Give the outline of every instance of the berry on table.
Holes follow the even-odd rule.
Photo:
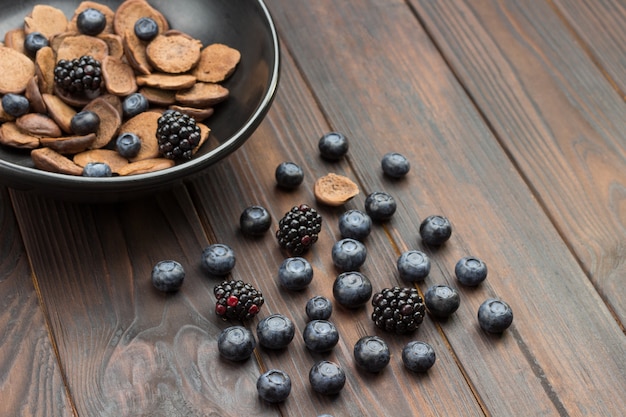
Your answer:
[[[201,138],[201,134],[200,129],[194,118],[180,112],[172,110],[166,110],[157,121],[158,125],[156,134],[159,147],[159,151],[162,156],[168,159],[180,159],[189,160],[192,158],[194,150],[199,143]]]
[[[455,273],[456,277],[461,284],[468,286],[477,286],[486,279],[488,270],[486,264],[481,260],[475,257],[470,256],[468,257],[464,257],[458,261],[455,267]]]
[[[333,286],[333,295],[336,301],[345,308],[354,309],[358,308],[364,305],[369,301],[373,291],[371,281],[363,274],[356,271],[351,271],[342,273],[336,277]]]
[[[391,357],[389,348],[386,342],[381,338],[377,336],[364,336],[357,341],[354,347],[353,352],[356,364],[363,369],[369,372],[379,372],[387,366]]]
[[[24,48],[27,53],[30,57],[35,57],[38,50],[45,47],[49,46],[49,41],[47,37],[40,32],[31,32],[26,35],[24,42]]]
[[[97,113],[87,110],[83,110],[73,115],[70,122],[70,127],[72,132],[77,135],[87,135],[91,133],[96,133],[100,126],[101,120]]]
[[[366,198],[365,203],[365,211],[374,221],[385,221],[390,219],[394,214],[397,208],[397,204],[394,198],[390,194],[380,191],[371,192]]]
[[[451,315],[457,310],[460,305],[460,297],[458,291],[455,289],[446,285],[440,284],[442,285],[434,285],[428,288],[424,294],[424,301],[427,309],[433,316],[443,318],[449,317]]]
[[[28,99],[23,95],[19,94],[8,93],[2,97],[2,108],[5,113],[11,116],[16,118],[21,116],[29,112],[30,108],[30,103]]]
[[[419,341],[412,341],[405,345],[402,351],[402,360],[405,367],[414,372],[426,372],[433,366],[436,360],[436,355],[432,346],[427,343]]]
[[[240,280],[232,280],[222,282],[214,287],[214,294],[216,298],[216,303],[215,310],[216,314],[226,320],[230,319],[244,321],[252,318],[258,314],[264,302],[263,294],[253,286]]]
[[[219,353],[225,358],[232,361],[242,361],[248,359],[252,354],[256,346],[256,341],[251,331],[243,326],[231,326],[221,331],[217,341]]]
[[[112,177],[112,171],[110,167],[107,163],[101,162],[88,162],[83,168],[82,176],[87,177],[103,178],[108,177]]]
[[[302,168],[294,162],[281,162],[277,167],[275,171],[275,179],[278,186],[287,189],[294,189],[298,187],[303,181],[304,175]]]
[[[99,94],[101,88],[103,84],[103,79],[101,65],[100,61],[89,55],[86,55],[76,59],[68,60],[63,59],[57,62],[54,71],[54,78],[56,86],[61,90],[69,94],[77,94],[94,95]]]
[[[223,276],[231,272],[235,265],[236,259],[235,253],[232,248],[225,244],[217,243],[208,246],[204,249],[201,255],[201,264],[205,271],[212,275]]]
[[[401,279],[408,282],[422,282],[429,275],[431,267],[430,259],[424,252],[417,250],[409,250],[401,254],[397,261],[397,268]]]
[[[305,204],[301,204],[292,208],[279,222],[279,228],[276,233],[277,240],[280,246],[295,255],[300,255],[307,251],[317,240],[321,230],[322,218],[315,209]]]
[[[381,166],[384,174],[390,177],[395,178],[400,178],[404,176],[409,172],[410,168],[410,164],[407,158],[403,155],[399,153],[395,152],[391,152],[384,155],[381,161]]]
[[[128,119],[133,117],[148,110],[149,108],[149,102],[143,94],[139,93],[134,93],[129,95],[123,100],[122,105],[122,109],[124,118]]]
[[[151,280],[154,287],[163,292],[174,292],[180,289],[183,283],[185,276],[185,272],[183,267],[179,262],[171,260],[165,260],[157,263],[153,268],[151,276]]]
[[[450,237],[452,233],[452,229],[451,224],[447,218],[439,215],[431,215],[424,219],[420,225],[419,231],[423,242],[428,245],[433,246],[439,246],[445,243]]]
[[[367,255],[367,251],[364,244],[357,240],[349,238],[345,238],[336,242],[333,246],[331,252],[331,257],[334,265],[339,269],[343,271],[351,271],[359,269],[365,262]]]
[[[327,298],[323,296],[318,296],[313,297],[308,300],[305,307],[305,311],[307,316],[309,320],[328,320],[332,314],[332,302]]]
[[[137,134],[130,132],[124,132],[117,137],[116,142],[116,148],[119,154],[125,158],[131,159],[135,157],[139,153],[142,144],[141,140]]]
[[[271,403],[279,403],[284,401],[289,397],[291,390],[291,380],[288,374],[281,370],[271,369],[261,375],[258,379],[256,384],[258,395],[264,400]]]
[[[397,286],[392,288],[386,288],[375,294],[372,298],[372,305],[374,308],[372,314],[372,319],[376,326],[384,330],[398,334],[405,334],[413,332],[418,329],[423,321],[425,313],[425,306],[422,298],[416,288],[402,288]]]
[[[339,230],[342,238],[351,238],[356,240],[363,241],[371,232],[371,219],[369,215],[359,210],[352,209],[345,212],[341,215],[338,221]]]
[[[279,267],[278,276],[278,280],[281,286],[289,290],[296,291],[304,289],[312,282],[313,276],[313,270],[311,265],[305,258],[299,257],[292,257],[284,260]]]
[[[260,345],[269,349],[282,349],[288,346],[294,338],[295,332],[295,327],[292,321],[287,316],[277,313],[266,317],[259,322],[256,327],[257,337]]]
[[[106,16],[100,11],[94,8],[88,8],[79,13],[76,22],[78,31],[83,34],[93,36],[100,34],[106,27]]]
[[[309,375],[309,381],[313,390],[321,394],[328,395],[338,394],[342,390],[345,385],[346,379],[345,371],[337,364],[333,362],[325,360],[323,360],[314,364],[310,370]]]
[[[331,322],[327,320],[312,320],[307,323],[303,332],[303,339],[306,346],[311,351],[320,353],[323,352],[327,352],[333,349],[339,340],[339,334],[335,325]]]
[[[326,159],[335,161],[340,159],[347,154],[349,147],[349,142],[344,134],[337,132],[328,132],[321,137],[318,143],[318,148],[321,156]]]
[[[157,22],[153,18],[147,17],[141,17],[135,22],[134,29],[135,34],[140,40],[148,42],[152,40],[157,36],[159,32],[159,28]]]
[[[266,233],[271,226],[271,217],[268,211],[263,206],[256,205],[245,208],[240,217],[239,222],[242,233],[249,236],[260,236]]]
[[[487,332],[492,333],[501,333],[511,325],[513,320],[513,312],[510,306],[505,302],[501,300],[491,298],[482,303],[478,310],[478,321],[481,328]]]

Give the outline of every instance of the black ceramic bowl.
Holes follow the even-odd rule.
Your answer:
[[[172,28],[180,30],[200,40],[205,45],[216,42],[223,43],[241,51],[241,60],[234,74],[222,84],[230,90],[230,98],[216,106],[214,114],[204,122],[211,128],[211,139],[204,144],[192,160],[161,171],[124,177],[92,178],[51,173],[34,168],[28,152],[16,150],[0,145],[0,182],[17,189],[27,190],[60,198],[78,201],[113,201],[138,196],[178,184],[197,174],[234,151],[248,139],[267,113],[275,95],[279,78],[279,48],[277,35],[271,16],[262,0],[149,0],[150,4],[163,13]],[[22,25],[25,17],[38,2],[34,0],[14,1],[0,0],[2,15],[0,34]],[[60,8],[70,19],[80,1],[58,0],[44,3]],[[115,10],[122,0],[98,0]]]

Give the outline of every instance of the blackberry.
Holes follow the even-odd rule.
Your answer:
[[[56,86],[66,93],[78,95],[90,95],[95,93],[99,93],[103,82],[101,63],[92,56],[86,55],[72,60],[67,60],[63,59],[57,62],[54,71],[54,77]]]
[[[198,127],[194,118],[176,111],[168,110],[158,119],[158,126],[156,134],[159,146],[159,151],[164,158],[171,159],[183,159],[188,160],[192,158],[194,148],[199,144],[201,136],[200,128]]]
[[[321,230],[322,218],[316,210],[305,204],[301,204],[292,208],[279,222],[279,228],[276,233],[279,245],[290,252],[295,255],[300,255],[310,248],[318,239],[318,235]]]
[[[214,294],[217,300],[215,310],[216,314],[226,320],[229,319],[241,320],[241,321],[253,318],[259,311],[264,302],[263,294],[253,286],[240,280],[230,280],[224,281],[214,287]]]
[[[425,306],[422,298],[416,288],[404,288],[396,286],[392,288],[386,288],[372,296],[372,304],[374,308],[371,316],[376,326],[384,330],[401,334],[405,334],[410,333],[418,329],[424,318],[425,314]]]

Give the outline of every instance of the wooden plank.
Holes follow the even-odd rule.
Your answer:
[[[399,204],[397,217],[386,227],[399,247],[420,247],[417,232],[421,218],[437,212],[449,216],[455,227],[455,237],[441,250],[432,252],[436,270],[424,285],[442,281],[455,285],[453,271],[456,260],[470,253],[483,258],[493,267],[490,281],[474,291],[462,289],[463,302],[456,319],[441,327],[490,414],[496,415],[565,414],[617,415],[626,407],[622,395],[626,381],[621,359],[626,352],[623,334],[563,241],[477,111],[440,56],[402,1],[325,1],[297,3],[275,0],[268,2],[286,42],[331,127],[345,131],[353,140],[350,162],[365,191],[383,188],[396,195]],[[481,301],[490,296],[499,296],[512,303],[517,317],[514,327],[501,338],[489,337],[476,329],[475,313]],[[415,166],[412,177],[400,183],[383,179],[376,167],[382,154],[390,150],[406,153]],[[448,29],[480,26],[469,14],[467,25],[459,15],[444,24]],[[432,7],[451,7],[451,2],[426,2]],[[488,46],[485,54],[498,54],[498,50]],[[533,120],[521,120],[522,125],[534,126]],[[470,50],[479,39],[467,40]],[[588,340],[601,341],[602,350]],[[546,85],[555,88],[553,80]]]
[[[610,82],[617,88],[624,99],[626,99],[626,63],[624,59],[625,54],[626,34],[623,27],[626,20],[626,6],[623,1],[615,0],[606,0],[590,2],[578,0],[553,0],[554,6],[567,22],[575,33],[585,44],[586,50],[605,73]]]
[[[236,365],[220,360],[216,343],[217,335],[226,325],[212,316],[212,286],[199,267],[200,254],[208,241],[184,190],[126,204],[93,206],[58,202],[20,193],[15,194],[14,200],[25,242],[43,297],[50,312],[51,329],[58,344],[59,356],[79,415],[117,416],[122,415],[170,416],[175,415],[271,416],[277,414],[275,407],[259,403],[256,393],[257,364],[252,360]],[[153,288],[150,279],[151,268],[158,260],[177,259],[186,269],[185,284],[180,292],[167,296]]]
[[[32,416],[68,416],[73,415],[71,406],[53,348],[50,341],[44,318],[31,277],[31,272],[11,205],[9,193],[3,186],[0,190],[0,228],[2,235],[0,250],[0,353],[0,414],[7,416],[27,415]]]
[[[548,4],[541,2],[494,2],[488,0],[477,2],[415,2],[421,16],[457,73],[506,148],[580,261],[585,271],[622,323],[626,323],[626,299],[623,295],[621,278],[626,272],[624,241],[626,218],[624,199],[626,182],[626,103],[613,89]]]
[[[288,52],[283,50],[281,87],[268,118],[242,149],[217,166],[202,180],[193,182],[192,194],[207,224],[211,224],[219,239],[236,249],[239,258],[232,277],[252,282],[263,291],[267,301],[260,318],[272,313],[281,313],[291,318],[296,327],[296,335],[288,348],[277,352],[261,348],[259,352],[263,369],[279,368],[288,373],[292,380],[292,394],[282,407],[284,415],[305,416],[326,413],[338,416],[358,416],[391,415],[398,416],[427,415],[482,415],[482,411],[436,322],[427,320],[417,334],[399,337],[377,330],[370,319],[371,305],[351,311],[335,303],[331,321],[339,328],[340,342],[328,355],[310,352],[303,343],[302,332],[306,324],[305,303],[313,295],[324,295],[333,301],[332,284],[339,271],[333,266],[330,254],[332,245],[339,237],[337,223],[339,215],[347,208],[363,208],[363,195],[344,207],[330,208],[316,204],[312,191],[315,180],[329,171],[355,178],[347,162],[331,163],[320,160],[316,146],[318,138],[330,128],[317,108],[309,90],[299,76]],[[288,254],[280,250],[274,235],[279,219],[292,207],[302,203],[316,207],[323,216],[323,230],[314,248],[305,255],[314,268],[314,280],[305,291],[289,291],[284,289],[276,282],[279,266]],[[398,253],[390,243],[383,227],[377,225],[367,241],[368,259],[361,271],[371,279],[376,290],[398,284],[394,273],[395,263]],[[353,346],[361,336],[379,334],[389,345],[393,361],[379,376],[359,370],[353,359]],[[337,361],[347,373],[347,385],[339,396],[327,397],[314,393],[310,387],[308,373],[312,365],[322,359]],[[404,345],[415,338],[431,342],[438,356],[436,366],[426,375],[416,375],[403,368],[400,354]],[[260,204],[269,210],[273,219],[271,231],[259,239],[247,238],[238,233],[239,216],[246,206]],[[274,174],[275,167],[286,159],[298,163],[305,172],[305,180],[297,190],[287,191],[276,188]],[[248,325],[254,329],[256,321]]]

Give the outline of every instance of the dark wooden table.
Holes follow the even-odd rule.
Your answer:
[[[340,416],[623,416],[626,409],[626,110],[626,7],[622,0],[316,0],[267,0],[282,39],[282,75],[278,95],[266,120],[242,148],[186,186],[143,199],[112,204],[80,204],[57,201],[4,188],[0,189],[0,416],[315,416],[324,413]],[[332,283],[337,274],[329,254],[339,236],[337,219],[347,208],[363,209],[366,194],[380,189],[395,196],[399,209],[390,221],[376,224],[366,242],[369,257],[362,269],[377,289],[400,284],[394,262],[405,249],[424,249],[432,259],[432,273],[418,288],[444,283],[459,289],[462,301],[459,310],[445,322],[428,317],[415,335],[397,337],[378,331],[370,320],[371,306],[352,311],[336,305],[332,318],[342,336],[330,354],[309,353],[302,340],[305,300],[318,293],[332,298]],[[260,287],[267,299],[259,317],[278,312],[288,315],[296,325],[296,338],[285,351],[258,349],[252,359],[236,364],[219,358],[215,337],[229,324],[215,317],[213,288],[221,279],[206,275],[198,265],[202,248],[217,241],[235,249],[238,260],[232,276]],[[303,202],[317,207],[325,219],[319,243],[306,256],[315,269],[313,284],[299,293],[280,289],[276,272],[284,257],[271,232],[259,239],[244,238],[238,229],[239,214],[250,204],[264,205],[273,217],[272,231],[286,210]],[[317,205],[311,190],[315,179],[331,171],[357,181],[362,193],[340,208]],[[391,364],[377,376],[362,371],[354,365],[352,348],[359,338],[372,333],[385,338],[392,352]],[[324,358],[339,362],[347,372],[347,385],[339,395],[327,397],[311,391],[307,373],[314,362]],[[511,304],[516,318],[512,326],[500,336],[485,333],[478,327],[476,313],[481,301],[498,296]],[[262,370],[283,368],[294,382],[290,398],[281,405],[266,404],[257,396],[255,383]],[[151,287],[150,272],[156,261],[172,258],[181,262],[188,272],[182,290],[165,296]],[[422,245],[418,233],[419,222],[430,214],[443,214],[453,222],[453,238],[437,251]],[[402,366],[401,349],[410,340],[423,340],[435,347],[437,362],[427,374],[413,374]],[[456,261],[466,255],[478,256],[489,265],[489,278],[475,290],[458,285],[453,273]],[[320,135],[333,129],[347,134],[351,144],[348,157],[334,164],[321,159],[316,148]],[[275,187],[274,167],[289,159],[305,168],[305,183],[292,193]],[[392,181],[381,174],[380,158],[391,150],[408,156],[413,168],[405,179]]]

